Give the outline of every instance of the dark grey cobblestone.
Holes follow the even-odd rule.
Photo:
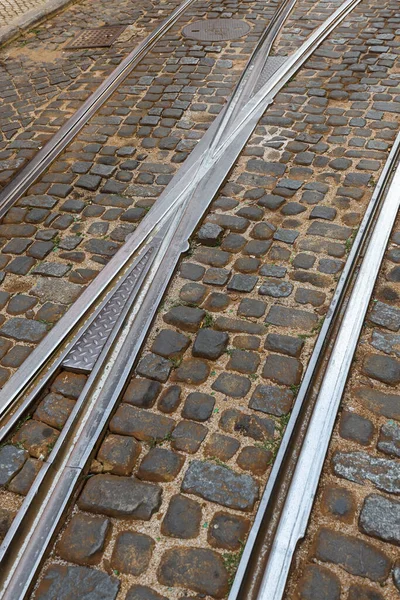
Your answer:
[[[376,0],[365,0],[285,87],[261,120],[204,221],[214,227],[194,239],[155,323],[138,368],[110,424],[109,443],[98,451],[78,504],[79,509],[112,518],[113,530],[100,566],[111,573],[110,557],[116,554],[116,536],[126,531],[139,533],[163,544],[142,565],[146,586],[124,574],[131,588],[126,598],[160,598],[196,593],[224,597],[228,578],[221,552],[235,548],[234,531],[246,530],[247,523],[228,521],[255,509],[258,491],[264,485],[309,355],[372,188],[397,131],[394,112],[375,110],[374,103],[395,101],[398,78],[395,69],[397,34],[389,42],[390,51],[374,53],[368,40],[381,29],[398,29],[397,5],[390,0],[383,16]],[[8,313],[9,298],[4,297],[4,324],[15,318],[52,323],[117,250],[152,205],[220,109],[275,4],[241,3],[230,11],[256,24],[251,35],[237,42],[209,48],[182,39],[177,26],[138,67],[46,175],[29,191],[29,198],[9,213],[0,231],[5,246],[15,238],[21,241],[2,254],[2,269],[9,269],[16,259],[28,257],[35,262],[13,264],[12,270],[30,269],[25,276],[6,270],[4,291],[8,294],[19,277],[30,283],[17,293],[39,301],[18,316]],[[316,564],[303,589],[325,589],[334,598],[343,587],[342,572],[369,578],[372,589],[389,579],[394,555],[357,528],[360,507],[356,507],[354,490],[373,489],[371,478],[355,483],[331,473],[333,489],[344,488],[348,493],[331,495],[324,505],[328,532],[333,518],[341,519],[340,539],[325,535],[325,547],[317,551],[326,565]],[[371,467],[371,458],[395,470],[393,454],[384,456],[375,443],[387,417],[396,418],[396,389],[376,379],[368,405],[382,407],[373,414],[361,411],[364,427],[347,430],[339,443],[352,445],[341,454],[365,450],[368,473],[381,483],[382,475]],[[277,53],[290,52],[339,2],[325,3],[300,0],[276,46]],[[377,300],[396,309],[395,259],[385,272],[385,286]],[[226,6],[199,4],[184,17],[183,23],[207,13],[210,18],[220,17]],[[35,274],[41,262],[71,266],[61,278]],[[182,510],[171,502],[175,494],[194,510],[191,524],[174,516]],[[152,486],[152,495],[138,508],[143,485]],[[131,440],[130,448],[117,454],[116,438]],[[218,579],[206,580],[203,573],[218,564]],[[119,566],[128,571],[130,549]],[[364,374],[357,387],[365,388],[371,385]],[[391,334],[398,315],[390,309]],[[207,473],[204,478],[188,477],[195,470]],[[2,338],[7,357],[10,338]],[[367,351],[388,358],[385,350]],[[227,519],[216,518],[222,507]],[[222,529],[209,528],[217,522]]]

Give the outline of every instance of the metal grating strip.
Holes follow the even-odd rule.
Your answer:
[[[62,364],[65,367],[77,370],[88,372],[92,370],[104,347],[135,285],[146,266],[154,249],[151,247],[144,256],[126,277],[118,288],[88,328],[79,339],[66,357]]]
[[[269,56],[258,80],[253,93],[257,93],[274,74],[283,64],[287,60],[288,56]]]

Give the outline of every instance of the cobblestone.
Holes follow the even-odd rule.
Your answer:
[[[394,28],[397,8],[391,0],[383,15],[375,0],[365,0],[285,87],[264,115],[201,226],[209,229],[194,238],[187,256],[182,259],[140,358],[151,357],[137,369],[94,460],[77,508],[113,521],[111,539],[107,539],[99,567],[109,574],[118,534],[140,534],[155,541],[155,549],[141,575],[123,574],[123,593],[129,600],[191,597],[192,592],[221,598],[227,593],[229,576],[221,556],[224,550],[238,552],[256,508],[257,495],[267,480],[271,459],[269,447],[277,447],[301,377],[359,221],[373,190],[368,165],[378,177],[398,127],[391,111],[377,113],[372,104],[394,100],[398,83],[392,54],[371,52],[366,29]],[[28,282],[18,293],[38,300],[28,318],[41,323],[40,311],[47,310],[53,321],[116,251],[151,206],[223,105],[274,6],[244,3],[230,10],[256,25],[248,39],[209,48],[183,39],[179,32],[182,22],[144,59],[42,179],[36,183],[2,227],[1,237],[29,241],[20,254],[2,253],[5,269],[17,256],[39,261],[72,266],[60,279],[32,273],[17,275],[7,271],[4,290],[11,293],[18,276]],[[355,499],[374,490],[371,480],[354,483],[329,471],[332,485],[337,491],[326,498],[323,526],[340,537],[321,559],[299,593],[345,593],[361,583],[356,577],[372,576],[370,587],[374,592],[381,581],[384,600],[395,589],[388,581],[393,552],[358,529],[359,509]],[[363,374],[356,387],[369,391],[360,402],[356,393],[348,398],[354,413],[374,429],[334,439],[346,445],[341,454],[354,453],[367,438],[362,450],[374,460],[386,460],[395,472],[394,458],[383,458],[375,448],[385,417],[398,418],[395,389],[381,380],[369,380]],[[290,53],[331,10],[333,6],[301,0],[277,43],[277,53]],[[101,65],[95,87],[133,42],[104,51],[82,51],[78,62],[89,64],[86,78]],[[390,308],[382,315],[396,333],[396,282],[386,279],[378,300]],[[138,480],[151,474],[160,464],[150,458],[159,455],[180,456],[180,469],[162,469],[156,484]],[[82,101],[79,75],[75,90],[66,89],[63,103],[51,110],[72,108]],[[137,24],[147,31],[154,26],[156,6],[138,15]],[[184,24],[205,14],[213,6],[194,6],[183,19]],[[181,506],[193,507],[193,524],[180,520]],[[279,366],[267,372],[269,386],[262,384],[263,368],[271,361]],[[225,340],[217,351],[207,340],[210,334]],[[198,403],[187,402],[195,394],[204,394],[199,423]],[[18,146],[36,141],[36,135],[16,140]],[[373,353],[389,356],[384,349],[368,349],[361,358]],[[81,188],[82,177],[89,178],[94,190]],[[65,387],[51,392],[73,400]],[[24,152],[36,149],[14,147],[11,158]],[[126,19],[142,7],[129,5]],[[366,147],[369,143],[386,144],[386,149]],[[272,285],[273,294],[262,295],[260,290]],[[196,355],[202,337],[207,339],[200,354]],[[38,241],[48,246],[31,250]],[[10,318],[5,298],[4,319]],[[380,94],[390,95],[390,100],[378,100]],[[144,489],[150,492],[140,506]],[[208,577],[214,567],[219,577]],[[80,238],[75,247],[70,238]],[[340,534],[334,528],[339,518]]]
[[[389,366],[396,365],[396,346],[393,338],[398,328],[396,306],[398,299],[394,282],[389,285],[385,277],[379,276],[366,320],[371,326],[363,329],[342,402],[342,415],[338,420],[320,484],[320,490],[311,518],[311,522],[297,567],[301,572],[316,557],[324,561],[331,575],[337,576],[343,589],[349,590],[346,599],[386,600],[394,598],[399,590],[396,568],[397,548],[399,543],[397,521],[399,484],[398,443],[399,400],[391,383],[390,369],[384,373],[378,373],[377,364],[387,365],[381,359],[390,358]],[[382,267],[383,274],[387,271],[396,255],[399,226],[397,222]],[[287,598],[299,583],[292,577],[288,587]],[[359,580],[360,576],[371,580],[369,585]],[[374,349],[386,353],[377,355]],[[379,580],[384,585],[375,585]]]

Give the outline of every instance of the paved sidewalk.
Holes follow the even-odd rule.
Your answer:
[[[0,0],[0,45],[17,36],[23,31],[70,2],[72,0]]]
[[[40,7],[46,4],[48,0],[1,0],[0,5],[0,25],[1,27],[9,25],[15,20],[24,15],[29,11],[34,8]]]

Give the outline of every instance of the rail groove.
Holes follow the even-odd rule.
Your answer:
[[[358,231],[316,343],[306,371],[251,531],[228,600],[282,600],[292,561],[298,542],[304,537],[337,413],[364,319],[392,228],[400,206],[400,133],[396,139]]]
[[[61,153],[72,139],[76,136],[88,121],[126,78],[133,69],[160,39],[176,22],[185,11],[196,0],[184,0],[173,12],[124,59],[95,91],[26,166],[0,193],[0,220],[7,212]]]

